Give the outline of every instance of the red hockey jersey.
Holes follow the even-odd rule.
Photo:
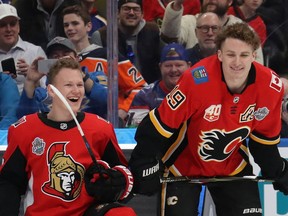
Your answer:
[[[280,110],[283,93],[282,83],[279,78],[272,70],[254,62],[249,73],[248,84],[241,94],[230,94],[222,74],[221,64],[216,55],[202,60],[184,73],[176,86],[166,97],[159,107],[151,111],[146,119],[137,131],[135,138],[137,143],[132,156],[136,158],[140,156],[152,157],[162,150],[163,155],[162,160],[175,176],[222,176],[235,175],[242,171],[247,164],[244,155],[248,156],[248,150],[245,142],[247,138],[264,145],[277,145],[280,140],[279,136],[281,125]]]
[[[25,194],[24,199],[24,206],[25,216],[51,216],[61,215],[78,216],[82,215],[85,211],[95,200],[86,193],[83,177],[86,169],[93,163],[74,121],[68,122],[54,122],[47,119],[43,113],[25,116],[16,123],[10,127],[8,134],[8,148],[4,155],[4,163],[1,167],[1,176],[14,184],[19,192]],[[87,139],[97,160],[103,160],[109,163],[111,167],[121,164],[126,165],[128,164],[117,142],[115,134],[112,125],[98,116],[86,113],[78,113],[77,117]],[[18,207],[15,203],[11,208]],[[10,194],[8,190],[6,195]]]

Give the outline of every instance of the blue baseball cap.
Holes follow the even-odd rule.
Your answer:
[[[161,58],[160,61],[161,63],[165,61],[172,60],[178,60],[189,61],[188,58],[186,51],[186,50],[181,44],[177,43],[170,43],[163,47],[161,54]]]

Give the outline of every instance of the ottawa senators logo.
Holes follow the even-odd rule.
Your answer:
[[[56,197],[65,201],[72,201],[78,197],[80,193],[82,182],[84,176],[85,168],[80,164],[75,162],[71,156],[66,154],[65,147],[68,142],[63,142],[61,143],[53,143],[48,150],[47,157],[49,168],[50,177],[49,181],[45,182],[42,187],[42,191],[50,196]]]

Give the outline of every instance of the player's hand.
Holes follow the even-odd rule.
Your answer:
[[[108,168],[99,170],[98,168],[93,165],[86,171],[85,176],[85,185],[87,193],[91,196],[96,198],[98,203],[107,203],[114,202],[118,200],[121,200],[127,197],[130,193],[133,187],[133,178],[131,173],[128,169],[123,166],[116,166],[112,168]]]
[[[273,182],[273,186],[275,190],[279,190],[280,191],[286,195],[288,195],[288,163],[286,159],[283,159],[283,170],[281,174],[277,179],[276,177],[274,184]]]
[[[161,186],[160,181],[160,165],[158,161],[154,158],[145,158],[147,159],[142,159],[134,161],[130,164],[130,167],[134,177],[134,185],[133,192],[141,194],[150,196],[154,194],[159,191],[160,191]]]

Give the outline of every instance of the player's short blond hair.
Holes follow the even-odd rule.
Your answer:
[[[66,68],[79,70],[80,73],[81,71],[81,67],[78,61],[72,58],[62,58],[58,60],[51,66],[51,67],[47,75],[47,83],[49,84],[53,84],[54,79],[61,69]]]

